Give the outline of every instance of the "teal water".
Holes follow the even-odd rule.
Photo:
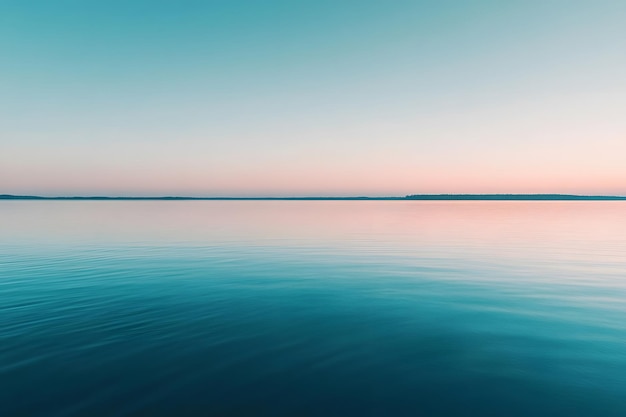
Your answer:
[[[0,203],[0,416],[626,416],[626,202],[448,202],[390,201],[4,201]]]

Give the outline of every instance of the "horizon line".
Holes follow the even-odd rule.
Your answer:
[[[465,201],[469,200],[502,201],[512,200],[517,201],[538,201],[553,200],[560,201],[583,200],[626,200],[626,196],[610,195],[588,195],[545,193],[534,193],[524,194],[514,193],[473,194],[463,193],[461,194],[414,194],[403,196],[386,196],[382,197],[360,196],[271,196],[251,197],[217,196],[202,197],[196,196],[78,196],[47,196],[0,194],[0,200],[163,200],[167,201],[196,200],[422,200],[441,201],[450,200]]]

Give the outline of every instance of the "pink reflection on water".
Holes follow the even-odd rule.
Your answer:
[[[573,247],[593,249],[596,245],[625,247],[626,239],[626,202],[474,202],[380,201],[84,201],[7,201],[0,204],[0,226],[3,232],[2,241],[19,240],[31,236],[58,241],[66,239],[83,239],[96,241],[121,240],[148,242],[155,241],[209,243],[243,240],[259,245],[290,241],[297,243],[337,244],[341,246],[362,245],[371,240],[399,247],[418,247],[439,246],[488,247],[492,250],[511,248],[530,250],[548,247]]]

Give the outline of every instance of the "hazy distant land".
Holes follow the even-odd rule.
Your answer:
[[[369,197],[365,196],[353,197],[327,197],[323,196],[317,197],[194,197],[174,196],[140,197],[100,196],[59,196],[49,197],[1,194],[0,199],[7,200],[418,200],[441,201],[449,200],[460,201],[470,200],[483,201],[561,201],[584,200],[626,200],[626,196],[605,196],[558,194],[418,194],[401,197]]]

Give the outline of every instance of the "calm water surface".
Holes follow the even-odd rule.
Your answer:
[[[568,416],[626,416],[626,202],[240,201],[0,201],[0,416]]]

